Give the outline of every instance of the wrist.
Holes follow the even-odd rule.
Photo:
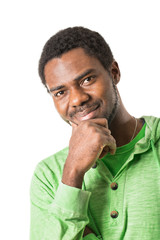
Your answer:
[[[73,169],[69,169],[64,166],[64,168],[62,178],[62,183],[72,187],[75,187],[81,189],[82,187],[83,180],[84,176],[84,173],[79,173],[77,170]]]

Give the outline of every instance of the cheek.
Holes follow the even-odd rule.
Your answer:
[[[106,86],[102,85],[100,85],[96,86],[96,88],[92,91],[92,95],[102,100],[102,101],[108,99],[108,98],[110,94],[109,95],[109,90],[107,89],[110,89]]]
[[[105,77],[100,77],[94,86],[94,89],[93,90],[96,95],[103,98],[107,96],[112,88],[112,83],[110,79],[105,79]]]
[[[103,85],[102,91],[101,94],[102,94],[104,99],[109,100],[111,100],[113,92],[113,88],[111,80],[110,82],[109,80],[108,84]]]
[[[58,113],[64,118],[66,117],[67,113],[67,108],[66,103],[59,101],[58,102],[53,100],[54,102],[55,107]]]

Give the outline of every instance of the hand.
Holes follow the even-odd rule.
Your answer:
[[[81,188],[82,181],[85,173],[94,165],[98,158],[102,158],[109,152],[112,154],[114,154],[116,150],[116,144],[115,139],[111,136],[111,132],[108,128],[108,121],[104,118],[98,118],[96,119],[92,119],[83,121],[76,125],[72,122],[72,134],[69,145],[69,152],[64,168],[63,173],[62,182],[68,185]]]

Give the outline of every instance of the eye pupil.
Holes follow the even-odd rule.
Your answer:
[[[57,97],[61,96],[64,92],[65,91],[60,91],[56,93],[55,96],[56,97]]]
[[[91,80],[91,77],[88,77],[84,80],[87,82]]]
[[[94,78],[94,76],[88,76],[90,77],[86,77],[83,82],[85,84],[86,82],[86,84],[93,80]]]

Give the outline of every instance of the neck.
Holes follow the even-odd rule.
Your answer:
[[[115,138],[117,146],[118,147],[122,146],[129,143],[131,140],[133,136],[134,139],[141,129],[143,125],[143,123],[142,119],[137,119],[137,123],[136,124],[136,119],[128,113],[124,106],[121,101],[121,103],[117,111],[117,113],[115,117],[111,123],[109,128],[110,128],[112,136]]]

